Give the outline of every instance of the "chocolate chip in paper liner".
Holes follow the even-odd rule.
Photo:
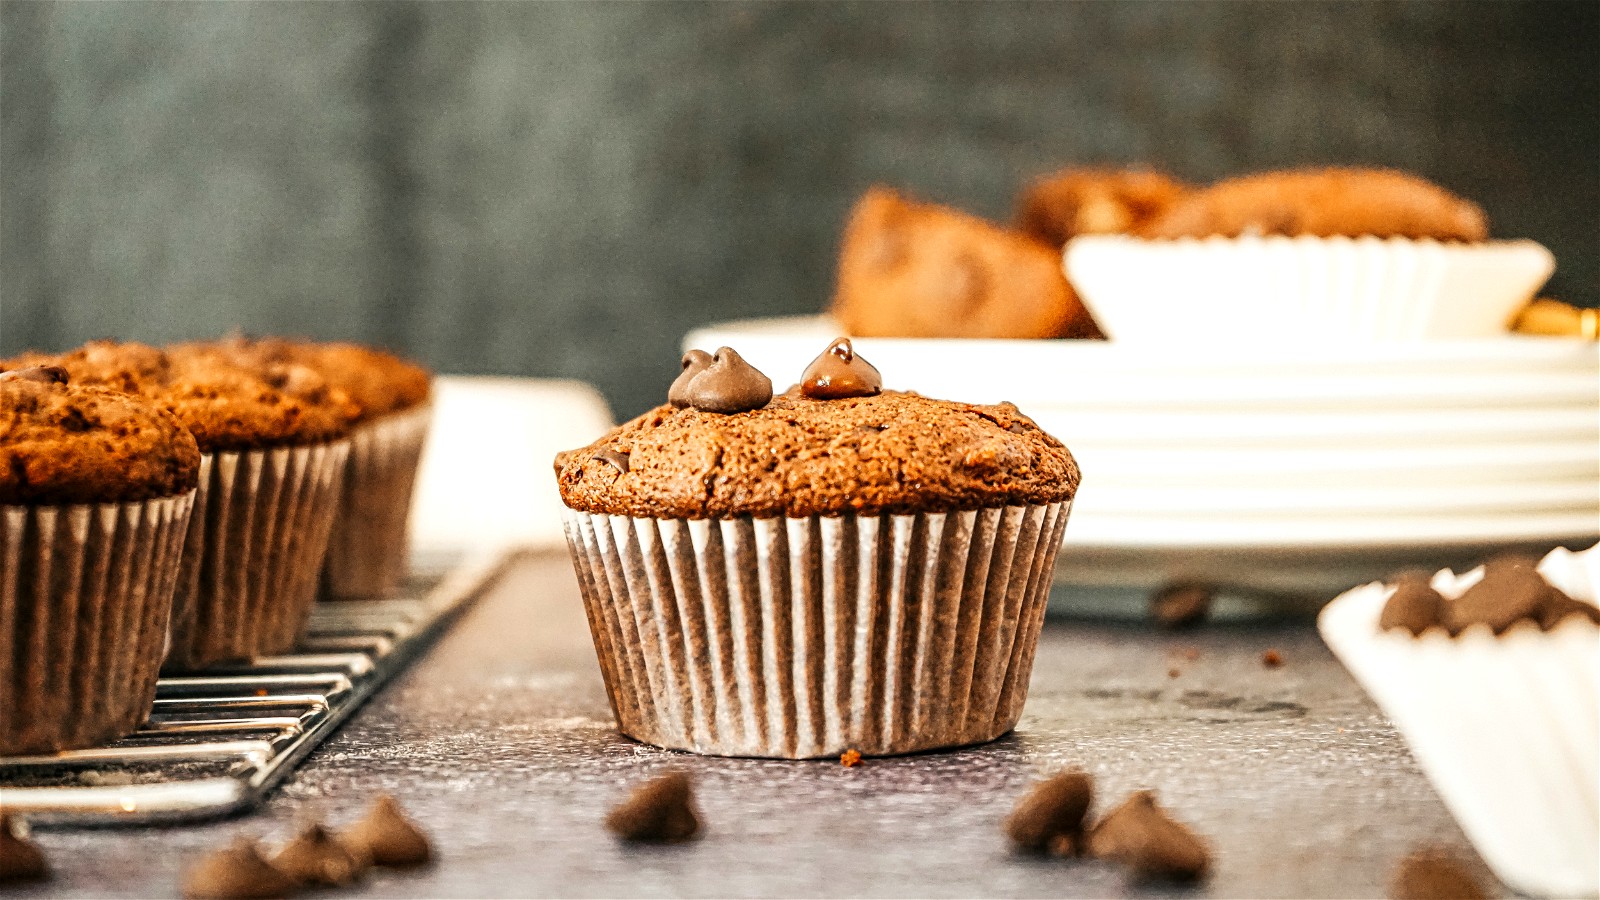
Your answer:
[[[0,884],[39,881],[49,878],[50,870],[48,862],[41,848],[30,840],[26,825],[20,820],[10,816],[0,817]]]
[[[1525,619],[1537,620],[1553,588],[1526,560],[1518,557],[1500,557],[1485,564],[1482,578],[1454,600],[1445,603],[1442,622],[1449,634],[1456,635],[1474,624],[1485,624],[1496,634],[1502,633],[1517,621]]]
[[[209,853],[188,869],[183,877],[182,892],[185,898],[220,900],[269,900],[291,896],[300,889],[301,883],[275,867],[264,858],[255,842],[247,838],[240,838],[228,847]]]
[[[671,772],[638,786],[627,798],[607,815],[604,826],[613,833],[626,841],[667,843],[689,840],[701,827],[694,803],[691,778],[684,772]]]
[[[1437,850],[1421,850],[1413,853],[1402,859],[1397,866],[1389,888],[1389,897],[1393,900],[1486,900],[1488,895],[1476,879],[1461,862]]]
[[[1379,619],[1379,629],[1385,631],[1394,628],[1404,629],[1417,636],[1425,630],[1440,623],[1446,601],[1431,585],[1426,578],[1412,574],[1398,577],[1395,592],[1385,604]]]
[[[391,796],[383,795],[376,800],[365,818],[340,833],[339,838],[353,853],[364,854],[376,865],[391,867],[411,867],[427,864],[432,858],[431,844],[425,833],[403,813],[399,805]]]
[[[1157,803],[1151,791],[1138,791],[1131,795],[1118,807],[1100,819],[1089,834],[1088,847],[1089,855],[1126,865],[1142,877],[1188,881],[1203,877],[1209,869],[1210,855],[1205,843],[1185,826],[1169,817]]]
[[[272,859],[273,867],[303,884],[338,887],[350,884],[362,875],[371,865],[371,861],[364,851],[334,837],[320,824],[312,824],[282,848]]]
[[[1093,799],[1093,781],[1089,775],[1080,771],[1067,771],[1035,784],[1022,798],[1004,823],[1004,831],[1018,849],[1036,852],[1050,852],[1062,855],[1058,850],[1070,850],[1075,853],[1081,846],[1081,835],[1085,818]]]
[[[1196,626],[1206,619],[1215,600],[1215,590],[1207,585],[1188,582],[1176,582],[1159,587],[1150,597],[1149,612],[1151,619],[1160,627],[1171,630],[1177,630]]]

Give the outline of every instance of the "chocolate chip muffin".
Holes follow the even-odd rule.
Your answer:
[[[1011,729],[1020,713],[1055,558],[1080,473],[1068,450],[1010,404],[979,406],[883,390],[877,371],[840,338],[783,395],[772,397],[770,380],[729,349],[688,354],[666,404],[555,460],[567,530],[612,705],[624,733],[657,745],[722,755],[796,757],[903,753],[991,740]]]
[[[0,363],[0,371],[30,364],[60,366],[78,383],[100,385],[143,397],[169,412],[192,433],[203,455],[199,489],[184,548],[174,608],[168,670],[183,671],[231,660],[290,651],[309,620],[350,445],[347,438],[359,411],[348,395],[307,366],[290,361],[252,368],[217,355],[178,348],[168,351],[141,344],[98,341],[61,355],[30,354]]]
[[[398,589],[408,569],[408,529],[412,492],[431,417],[431,375],[426,369],[384,351],[351,343],[327,343],[279,338],[233,338],[183,345],[174,352],[225,361],[255,370],[269,378],[286,367],[305,367],[348,396],[357,411],[342,491],[322,575],[323,595],[329,599],[368,599],[390,595]]]
[[[61,368],[27,367],[0,374],[0,548],[5,560],[0,575],[0,755],[42,753],[100,745],[134,730],[148,714],[162,657],[185,530],[190,517],[202,457],[192,436],[168,413],[148,401],[100,387],[78,386]]]

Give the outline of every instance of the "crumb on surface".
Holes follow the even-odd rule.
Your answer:
[[[848,749],[840,755],[840,763],[843,767],[850,768],[860,765],[862,761],[862,756],[860,752],[854,749]]]
[[[1275,649],[1269,649],[1262,654],[1261,660],[1263,665],[1268,668],[1278,668],[1284,665],[1285,661],[1281,653]]]

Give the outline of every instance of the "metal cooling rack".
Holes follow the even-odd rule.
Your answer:
[[[0,807],[38,823],[115,825],[198,820],[226,815],[251,807],[383,685],[420,655],[455,617],[495,581],[516,552],[506,550],[463,564],[440,577],[414,579],[400,599],[317,604],[307,637],[294,654],[256,659],[253,663],[210,669],[203,676],[161,678],[151,717],[137,732],[107,747],[28,757],[0,757]]]

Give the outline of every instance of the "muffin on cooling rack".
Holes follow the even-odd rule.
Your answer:
[[[1009,404],[977,406],[881,389],[880,375],[841,338],[810,365],[797,386],[774,398],[769,380],[729,349],[689,353],[667,403],[556,459],[567,532],[612,706],[623,733],[655,745],[720,755],[804,758],[858,751],[872,756],[990,741],[1013,728],[1022,708],[1057,551],[1080,473],[1068,449]]]
[[[0,375],[0,613],[0,755],[43,753],[101,745],[134,730],[149,713],[162,660],[183,542],[198,482],[200,454],[192,436],[168,413],[145,400],[103,388],[74,385],[60,368],[22,367]]]

